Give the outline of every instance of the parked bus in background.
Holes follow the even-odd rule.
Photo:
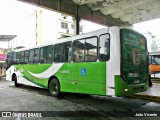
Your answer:
[[[148,59],[147,45],[146,38],[141,34],[135,31],[128,29],[121,29],[117,27],[109,27],[103,29],[71,37],[61,39],[48,43],[40,45],[30,48],[25,48],[13,51],[8,53],[6,79],[14,82],[17,87],[22,84],[44,88],[49,89],[52,96],[58,97],[64,92],[79,93],[99,95],[124,96],[147,90],[148,72]]]
[[[160,73],[160,52],[150,52],[149,55],[149,69],[151,74]]]

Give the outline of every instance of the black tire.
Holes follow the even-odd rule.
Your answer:
[[[17,78],[18,77],[14,76],[14,83],[16,87],[19,87],[21,85],[17,83]]]
[[[49,85],[49,89],[51,96],[56,97],[60,97],[60,85],[59,81],[55,78],[54,78],[50,81]]]

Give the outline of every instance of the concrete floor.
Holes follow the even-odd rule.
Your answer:
[[[138,113],[142,113],[144,116],[144,113],[152,113],[156,112],[157,116],[152,118],[153,120],[157,120],[159,118],[160,114],[160,103],[158,102],[153,102],[151,101],[134,98],[126,97],[118,97],[98,96],[94,96],[74,94],[67,94],[62,98],[57,98],[51,97],[48,90],[41,89],[33,87],[25,86],[23,86],[23,85],[18,88],[15,87],[13,82],[6,81],[4,80],[0,80],[0,110],[1,112],[0,117],[1,115],[0,120],[2,119],[6,120],[26,120],[30,119],[37,120],[55,120],[53,119],[59,120],[63,119],[72,120],[86,120],[91,119],[95,120],[99,119],[110,120],[117,120],[122,119],[128,120],[133,119],[150,120],[151,118],[152,117],[136,117],[135,114]],[[15,116],[10,117],[2,118],[2,112],[5,112],[3,111],[11,112],[12,116],[14,111],[17,112],[26,114],[35,112],[37,113],[41,113],[42,117],[34,117],[30,116],[31,117],[27,118],[28,116],[24,117],[13,115]]]

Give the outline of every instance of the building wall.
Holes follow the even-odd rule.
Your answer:
[[[31,13],[31,14],[26,20],[21,28],[21,29],[15,41],[12,41],[12,48],[15,48],[19,46],[31,47],[39,44],[54,40],[58,40],[57,39],[62,37],[73,36],[74,34],[74,20],[72,16],[65,15],[60,13],[56,12],[41,8],[39,8]],[[92,25],[94,24],[93,23],[81,20],[80,23],[80,34],[87,32],[88,32],[102,28],[104,28],[105,27],[97,24]],[[67,24],[69,26],[66,28],[64,28],[63,23]]]

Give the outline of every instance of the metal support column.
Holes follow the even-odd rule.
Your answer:
[[[74,34],[77,35],[79,34],[80,23],[79,10],[79,6],[77,4],[76,11],[76,15],[74,21]]]

